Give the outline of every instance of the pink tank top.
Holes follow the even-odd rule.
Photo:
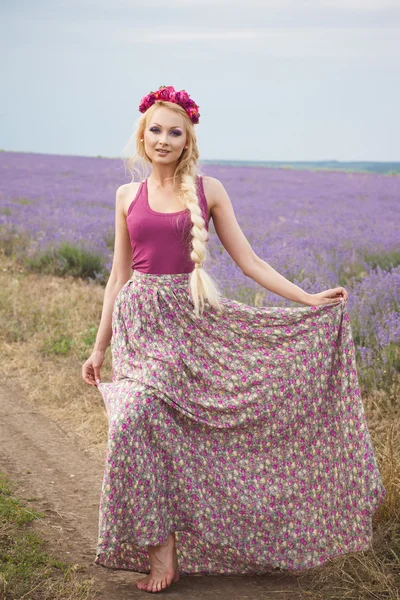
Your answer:
[[[136,195],[129,207],[126,220],[131,244],[133,261],[131,269],[145,273],[160,274],[172,274],[193,272],[194,263],[190,258],[192,236],[190,231],[192,227],[189,209],[170,213],[163,213],[152,210],[149,205],[148,200],[147,178],[140,185]],[[203,185],[202,176],[196,178],[197,194],[205,223],[207,231],[209,227],[208,218],[208,207]]]

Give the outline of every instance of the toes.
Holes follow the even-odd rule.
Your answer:
[[[161,591],[171,584],[171,582],[175,580],[175,577],[172,578],[167,576],[165,576],[160,579],[148,578],[141,579],[136,582],[137,589],[143,590],[149,592],[157,592]]]
[[[145,590],[147,587],[148,583],[146,579],[139,579],[136,583],[136,585],[138,589]]]

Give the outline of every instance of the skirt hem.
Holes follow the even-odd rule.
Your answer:
[[[288,574],[299,575],[316,568],[323,567],[331,561],[350,554],[354,554],[371,550],[371,542],[366,542],[360,546],[355,546],[352,548],[347,548],[340,552],[325,556],[323,560],[310,565],[306,567],[290,568],[284,568],[276,564],[271,563],[271,566],[264,569],[260,568],[233,570],[223,570],[214,569],[210,570],[193,568],[193,569],[184,570],[179,567],[179,573],[183,575],[225,575],[229,576],[238,575],[266,575],[278,572]],[[146,574],[151,573],[149,568],[144,569],[139,567],[131,566],[113,566],[105,553],[101,553],[96,555],[94,562],[95,565],[112,570],[121,570]]]

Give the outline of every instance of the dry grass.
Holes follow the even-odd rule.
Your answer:
[[[96,389],[86,385],[81,378],[81,366],[91,352],[97,327],[101,316],[104,288],[79,280],[26,273],[10,259],[0,255],[1,352],[2,356],[1,373],[8,378],[15,379],[25,392],[28,400],[38,406],[42,412],[57,420],[65,430],[73,431],[80,439],[83,447],[100,459],[104,456],[107,432],[107,420],[101,396]],[[313,579],[312,589],[313,597],[323,600],[346,599],[358,600],[377,599],[400,600],[400,414],[398,398],[378,392],[372,396],[363,396],[369,429],[387,494],[384,502],[375,514],[373,520],[374,534],[373,547],[369,551],[338,557],[326,565],[307,572]],[[109,348],[102,371],[102,380],[111,380],[111,358]]]
[[[26,273],[9,259],[0,255],[0,344],[2,360],[0,367],[1,375],[16,381],[25,392],[27,399],[39,407],[42,412],[58,421],[66,431],[72,431],[82,442],[82,446],[98,457],[103,457],[106,442],[107,420],[102,398],[98,390],[85,384],[81,376],[81,366],[90,354],[101,314],[104,288],[78,279],[64,278]],[[108,348],[101,379],[111,379],[111,356]]]

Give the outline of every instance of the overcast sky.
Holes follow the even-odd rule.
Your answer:
[[[262,160],[355,160],[400,161],[400,0],[142,0],[0,0],[1,87],[0,110],[1,117],[0,148],[7,150],[97,156],[120,156],[140,116],[138,106],[142,97],[163,84],[187,91],[200,107],[200,123],[196,126],[201,159]]]

